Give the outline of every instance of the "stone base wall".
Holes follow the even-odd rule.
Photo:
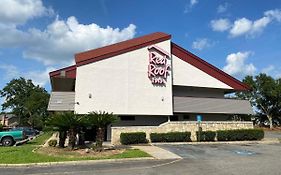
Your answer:
[[[112,127],[111,138],[111,143],[115,145],[117,145],[121,144],[120,141],[120,134],[122,133],[139,132],[145,132],[148,140],[150,141],[150,133],[157,133],[178,132],[184,132],[186,131],[191,132],[191,139],[192,141],[196,141],[196,131],[198,131],[198,126],[197,122],[191,121],[171,121],[162,124],[158,126],[136,126],[116,127]],[[252,122],[240,121],[209,121],[205,121],[200,123],[203,131],[229,130],[234,129],[250,129],[254,128]]]

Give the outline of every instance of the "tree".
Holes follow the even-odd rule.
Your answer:
[[[53,115],[49,118],[48,119],[46,124],[54,128],[52,129],[58,131],[59,131],[59,147],[64,147],[66,137],[66,133],[68,132],[69,138],[69,144],[72,150],[74,149],[76,140],[76,136],[79,131],[81,127],[86,126],[86,122],[87,122],[86,118],[84,116],[75,114],[72,112],[64,112],[60,113],[57,113]]]
[[[13,113],[19,117],[19,121],[20,125],[28,124],[34,127],[37,123],[46,118],[47,114],[47,110],[49,95],[45,89],[41,87],[34,85],[31,80],[27,80],[22,77],[11,80],[0,92],[0,96],[6,100],[2,105],[2,110],[11,109]]]
[[[236,93],[237,97],[243,99],[249,100],[250,101],[252,106],[256,109],[258,114],[265,115],[266,115],[268,119],[270,124],[270,128],[274,127],[273,126],[273,119],[279,116],[280,116],[281,98],[281,80],[279,79],[276,80],[271,77],[266,75],[267,74],[260,74],[254,77],[252,76],[246,76],[243,80],[243,82],[250,86],[252,89],[251,91],[243,92]]]
[[[104,112],[98,111],[100,112],[92,112],[88,114],[87,118],[89,122],[86,123],[91,123],[91,125],[97,128],[96,141],[96,147],[99,149],[103,148],[102,147],[103,142],[104,138],[105,129],[108,125],[117,121],[117,117],[111,113],[110,113],[103,111]]]

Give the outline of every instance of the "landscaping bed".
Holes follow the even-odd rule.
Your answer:
[[[97,152],[89,149],[89,153],[86,153],[85,149],[77,149],[73,151],[68,148],[64,148],[48,147],[44,148],[40,146],[53,134],[51,133],[45,133],[37,138],[23,145],[14,147],[0,147],[0,164],[16,164],[29,163],[52,162],[67,161],[88,160],[111,159],[133,158],[142,157],[150,157],[150,155],[142,151],[136,149],[124,148],[120,149],[108,150]]]

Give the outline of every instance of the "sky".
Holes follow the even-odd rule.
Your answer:
[[[237,0],[228,1],[220,0],[205,1],[201,0],[156,0],[152,1],[146,0],[139,1],[135,0],[82,0],[0,0],[0,90],[11,80],[20,76],[33,80],[34,83],[43,87],[50,91],[49,72],[56,69],[74,64],[74,54],[80,52],[155,32],[164,32],[172,35],[172,41],[240,80],[247,75],[256,75],[262,72],[277,78],[281,78],[281,0],[257,0],[253,1]]]

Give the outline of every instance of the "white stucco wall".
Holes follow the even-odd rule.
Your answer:
[[[143,48],[89,64],[77,67],[77,74],[75,91],[76,93],[75,98],[75,102],[79,102],[79,105],[75,105],[75,112],[77,113],[84,114],[96,110],[108,111],[118,115],[126,114],[129,115],[172,115],[172,90],[171,75],[168,76],[166,86],[157,86],[153,85],[148,77],[148,73],[149,56],[148,47]],[[169,53],[170,53],[170,39],[156,44],[158,46]],[[93,98],[88,98],[90,93]]]
[[[233,89],[233,88],[213,77],[204,72],[197,68],[182,60],[176,56],[172,54],[173,60],[173,85],[189,86],[200,87],[218,88],[225,89]]]

